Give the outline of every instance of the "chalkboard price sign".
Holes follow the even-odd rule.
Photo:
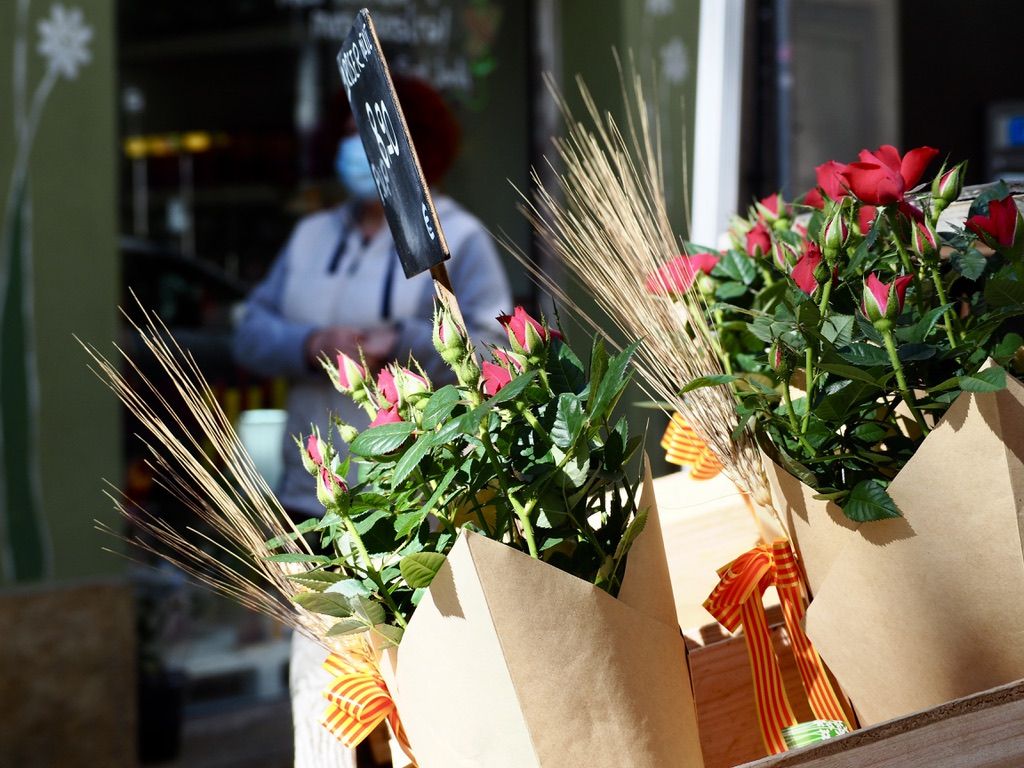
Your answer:
[[[449,251],[428,189],[368,10],[363,9],[359,13],[337,57],[339,69],[357,127],[369,160],[374,178],[406,277],[412,277],[429,269],[444,273],[442,263],[449,258]]]

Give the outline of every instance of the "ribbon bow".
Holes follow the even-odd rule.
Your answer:
[[[322,718],[322,724],[347,747],[353,748],[363,741],[382,721],[387,720],[398,743],[415,765],[406,733],[399,718],[396,705],[382,677],[371,661],[359,662],[331,653],[322,666],[335,677],[324,694],[329,703]]]
[[[801,624],[806,606],[800,571],[788,539],[776,539],[771,546],[761,544],[740,556],[719,570],[720,581],[703,605],[730,632],[743,628],[752,668],[757,712],[763,740],[770,755],[787,750],[782,730],[798,723],[786,694],[778,661],[774,653],[762,599],[764,591],[770,586],[776,587],[801,678],[811,709],[819,720],[838,720],[851,727],[839,698],[828,679],[823,663]]]
[[[664,433],[660,445],[666,452],[666,462],[690,468],[692,478],[698,480],[712,479],[721,472],[722,466],[717,457],[678,411],[672,417]]]

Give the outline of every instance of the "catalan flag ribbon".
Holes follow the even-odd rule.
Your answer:
[[[322,666],[335,677],[324,694],[329,703],[322,719],[323,725],[347,747],[353,748],[360,743],[384,720],[388,721],[396,740],[415,765],[407,737],[398,715],[397,708],[384,680],[371,661],[355,662],[332,652]]]
[[[807,606],[801,576],[792,547],[787,539],[778,539],[770,546],[762,544],[747,552],[719,570],[720,581],[703,606],[730,632],[743,628],[753,675],[757,712],[763,740],[770,755],[786,751],[783,729],[796,725],[797,721],[785,691],[780,668],[771,643],[771,636],[762,600],[764,591],[770,586],[776,586],[800,675],[811,709],[819,720],[836,720],[851,728],[839,698],[828,678],[819,655],[800,625]]]
[[[721,472],[722,466],[718,459],[703,440],[695,432],[681,414],[674,413],[660,443],[661,447],[666,451],[666,460],[670,463],[690,468],[692,478],[701,480],[713,478]]]

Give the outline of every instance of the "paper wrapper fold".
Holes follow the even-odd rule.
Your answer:
[[[615,599],[590,584],[480,535],[464,532],[418,606],[399,647],[384,658],[383,669],[420,768],[573,768],[703,767],[684,645],[678,626],[649,470],[640,504],[649,508],[648,524],[631,549],[620,597]]]
[[[807,613],[807,633],[851,700],[864,726],[1024,678],[1024,559],[1021,530],[1024,507],[1024,386],[1009,376],[1008,388],[995,394],[962,393],[888,488],[904,517],[858,525],[846,519],[836,505],[813,499],[813,491],[777,467],[768,466],[776,502],[790,525],[814,596]]]

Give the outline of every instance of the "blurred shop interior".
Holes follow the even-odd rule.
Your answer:
[[[537,261],[546,258],[517,208],[532,166],[551,174],[544,160],[560,119],[543,77],[550,71],[576,106],[574,76],[581,72],[600,107],[619,113],[622,100],[612,49],[633,52],[662,125],[667,200],[681,236],[692,211],[690,239],[712,244],[732,213],[779,189],[791,200],[814,185],[813,167],[829,159],[851,160],[862,147],[932,145],[951,157],[969,159],[967,184],[1024,178],[1024,80],[1015,74],[1017,38],[1024,27],[1024,3],[996,0],[977,6],[951,0],[203,0],[83,0],[74,4],[96,23],[96,69],[103,44],[112,57],[111,77],[91,86],[114,107],[116,194],[92,203],[109,207],[116,225],[116,304],[153,309],[193,355],[271,481],[278,462],[284,382],[257,379],[231,360],[231,325],[247,292],[259,281],[300,217],[343,200],[333,167],[337,136],[329,129],[340,86],[335,57],[358,9],[369,6],[392,67],[430,80],[444,93],[462,123],[462,152],[443,188],[483,221],[488,230]],[[169,566],[128,567],[134,591],[138,678],[138,749],[144,764],[203,766],[291,765],[291,728],[287,694],[288,636],[275,625],[195,588]],[[118,455],[102,475],[121,479],[125,494],[154,513],[184,527],[189,514],[152,479],[130,416],[120,413],[120,426],[81,424],[95,442]],[[126,572],[107,554],[45,577],[62,583]],[[87,519],[111,517],[95,473],[76,479]],[[517,303],[547,306],[520,266],[505,257]],[[73,547],[113,546],[90,532],[57,540],[57,561]],[[66,527],[67,505],[46,501],[41,518],[52,528]],[[643,410],[636,423],[657,438],[663,425]],[[130,353],[133,338],[110,306],[106,310]],[[386,757],[366,754],[365,765],[386,765]],[[36,288],[66,296],[67,285]],[[45,13],[48,4],[33,0],[33,13]],[[89,258],[109,258],[94,248]]]

